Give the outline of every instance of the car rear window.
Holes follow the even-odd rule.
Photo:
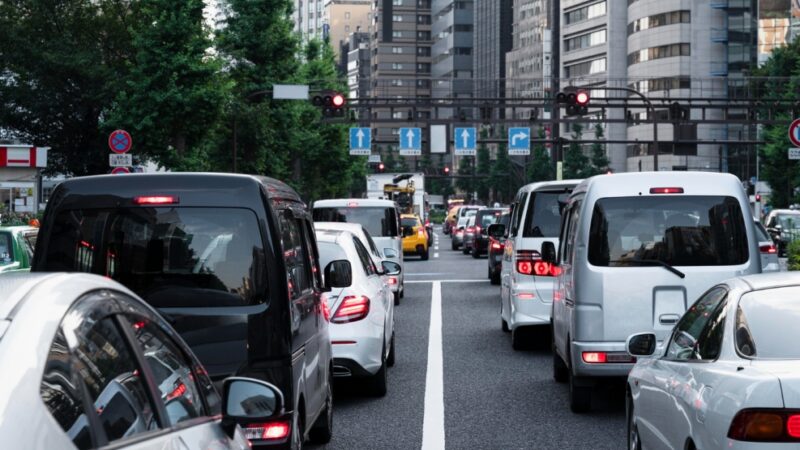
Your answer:
[[[478,212],[476,224],[484,228],[486,228],[493,224],[499,223],[500,218],[502,217],[503,211],[499,210],[487,210]]]
[[[88,272],[107,276],[125,285],[156,307],[182,307],[243,306],[266,302],[266,267],[264,250],[257,217],[253,211],[241,208],[142,207],[136,208],[70,210],[60,211],[54,219],[48,241],[39,264],[40,270]]]
[[[589,250],[589,262],[596,266],[634,266],[637,261],[656,260],[675,266],[711,266],[738,265],[749,261],[748,240],[742,211],[737,200],[726,196],[699,196],[667,195],[606,198],[598,200],[595,204],[590,227]]]
[[[320,265],[324,268],[331,262],[337,260],[348,260],[347,255],[344,249],[338,244],[331,242],[318,241],[318,247],[320,255]]]
[[[800,321],[800,287],[795,286],[749,292],[743,295],[739,303],[736,318],[734,333],[737,350],[744,356],[760,359],[800,359],[800,346],[796,345],[800,338],[800,329],[797,325]]]
[[[355,207],[322,207],[313,209],[313,220],[318,221],[356,223],[361,225],[368,230],[371,235],[375,237],[395,237],[399,235],[398,224],[398,220],[395,208],[381,207],[367,207],[357,206]]]
[[[755,222],[755,227],[757,238],[759,242],[765,242],[770,241],[772,240],[767,232],[764,228],[762,224]]]
[[[419,224],[415,218],[402,218],[401,221],[401,226],[404,227],[415,227]]]
[[[561,191],[557,192],[539,191],[530,194],[523,232],[523,237],[531,237],[535,238],[546,237],[558,237],[560,232],[561,210],[566,203],[570,192]]]

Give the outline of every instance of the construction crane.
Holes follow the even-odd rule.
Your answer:
[[[402,174],[393,178],[391,184],[384,184],[384,198],[395,201],[399,206],[401,214],[414,214],[414,195],[416,190],[412,178],[414,174]],[[406,182],[401,186],[398,184],[402,182]]]

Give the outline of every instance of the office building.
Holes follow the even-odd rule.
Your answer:
[[[344,60],[347,56],[348,49],[347,46],[349,37],[351,33],[363,31],[364,32],[368,31],[370,23],[371,7],[372,9],[371,0],[324,0],[323,29],[323,37],[328,39],[338,60]]]
[[[314,37],[323,39],[323,28],[324,21],[323,14],[324,0],[294,0],[293,18],[294,24],[294,30],[298,33],[306,40]]]
[[[369,33],[365,32],[350,33],[347,45],[348,50],[347,57],[346,71],[348,82],[348,95],[350,99],[361,98],[365,98],[369,97],[371,67],[370,69],[370,61]]]
[[[433,0],[431,7],[433,44],[430,50],[433,56],[431,64],[432,90],[432,98],[469,98],[473,96],[473,58],[474,2],[470,0]],[[461,113],[467,117],[474,117],[474,111],[465,108]],[[455,111],[443,109],[441,114],[445,117],[455,113]]]
[[[504,92],[502,82],[507,77],[506,64],[506,53],[512,50],[513,0],[477,0],[474,4],[473,53],[473,73],[476,95],[483,97],[491,98],[503,96]]]

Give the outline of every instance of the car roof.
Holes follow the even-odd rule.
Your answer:
[[[540,182],[536,182],[528,184],[524,186],[519,189],[518,193],[523,192],[529,192],[536,191],[544,189],[559,188],[565,188],[574,187],[578,185],[583,180],[577,179],[569,179],[571,180],[550,181]]]
[[[793,215],[800,215],[800,210],[784,209],[775,209],[770,212],[770,215],[784,214]]]
[[[29,231],[37,231],[40,229],[37,227],[30,226],[24,225],[20,225],[18,226],[4,226],[0,227],[0,231],[22,232]]]
[[[313,203],[313,208],[322,207],[341,207],[345,206],[350,207],[396,207],[396,203],[390,200],[376,199],[350,198],[352,199],[335,199],[319,200]]]
[[[363,233],[367,232],[363,226],[359,223],[341,222],[335,222],[322,221],[318,222],[314,222],[315,229],[326,230],[347,231],[356,234]]]
[[[355,235],[347,230],[316,230],[315,234],[318,242],[324,242],[337,244],[341,245],[346,240],[345,238],[349,236],[351,237]]]
[[[586,192],[590,190],[603,192],[603,195],[616,196],[650,195],[649,189],[657,187],[682,187],[685,195],[725,195],[734,192],[744,193],[744,189],[739,179],[735,176],[727,173],[707,172],[660,171],[658,172],[634,172],[595,176],[585,180],[573,190],[573,196]]]
[[[800,286],[800,272],[775,272],[773,273],[766,273],[750,275],[734,278],[725,282],[733,287],[738,287],[745,291],[750,291],[770,289],[794,286]]]

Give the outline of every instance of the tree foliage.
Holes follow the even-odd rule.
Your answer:
[[[536,144],[532,149],[532,159],[529,163],[527,169],[527,177],[529,181],[534,182],[547,181],[555,179],[555,177],[552,160],[549,154],[543,144]],[[541,127],[538,131],[539,138],[545,138],[545,131]]]
[[[480,176],[474,180],[474,188],[476,191],[479,199],[488,203],[490,186],[489,179],[482,176],[490,174],[491,167],[490,152],[489,148],[485,143],[481,143],[476,150],[475,173]],[[488,138],[489,134],[488,130],[484,128],[480,133],[482,138],[484,139]]]
[[[588,158],[583,152],[582,148],[578,143],[570,142],[568,148],[563,156],[563,179],[580,179],[591,175],[593,171]],[[581,125],[576,123],[572,127],[571,141],[582,139],[583,128]]]
[[[591,168],[591,175],[596,175],[606,173],[608,172],[610,162],[607,156],[605,144],[594,142],[591,147],[591,156],[590,160]],[[594,128],[595,139],[599,141],[604,138],[604,130],[601,124],[597,123]]]

